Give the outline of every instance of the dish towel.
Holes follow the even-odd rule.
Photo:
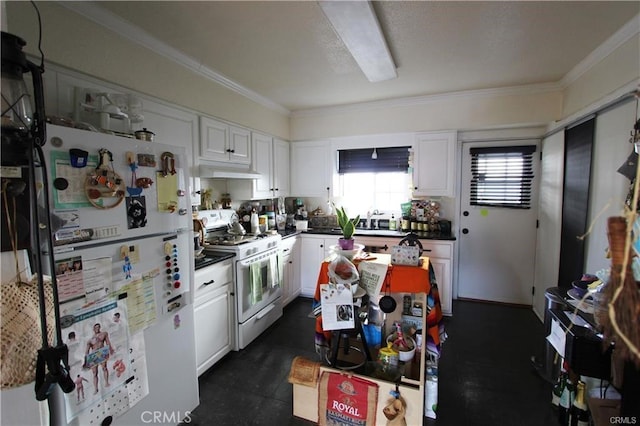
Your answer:
[[[250,265],[250,269],[251,297],[251,305],[254,305],[262,300],[262,270],[259,262],[255,262]]]
[[[270,278],[269,287],[271,288],[280,287],[280,277],[281,277],[279,265],[280,265],[282,260],[280,256],[280,252],[278,252],[278,255],[269,257],[269,268]]]

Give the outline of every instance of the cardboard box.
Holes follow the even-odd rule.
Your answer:
[[[621,400],[603,399],[589,397],[587,400],[588,406],[591,412],[592,419],[595,426],[606,425],[611,425],[611,418],[620,416],[620,408]]]

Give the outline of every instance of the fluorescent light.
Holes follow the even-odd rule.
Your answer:
[[[360,1],[318,1],[319,5],[339,36],[358,64],[363,72],[370,82],[377,82],[397,78],[396,68],[390,53],[380,26],[370,1]]]

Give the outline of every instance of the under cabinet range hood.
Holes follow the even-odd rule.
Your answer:
[[[257,179],[261,177],[261,174],[250,170],[246,170],[221,167],[205,165],[199,165],[199,177],[204,178],[236,179]]]

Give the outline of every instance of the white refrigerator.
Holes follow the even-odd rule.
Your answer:
[[[51,411],[51,424],[70,425],[102,424],[111,420],[115,425],[158,424],[176,424],[189,419],[190,412],[199,404],[198,385],[196,369],[192,295],[193,269],[193,239],[186,156],[183,148],[101,133],[48,125],[44,155],[54,238],[55,272],[59,292],[63,342],[69,346],[70,377],[76,382],[76,390],[65,395],[57,389]],[[17,407],[3,406],[3,410],[37,410],[35,395],[31,401],[22,399]]]

